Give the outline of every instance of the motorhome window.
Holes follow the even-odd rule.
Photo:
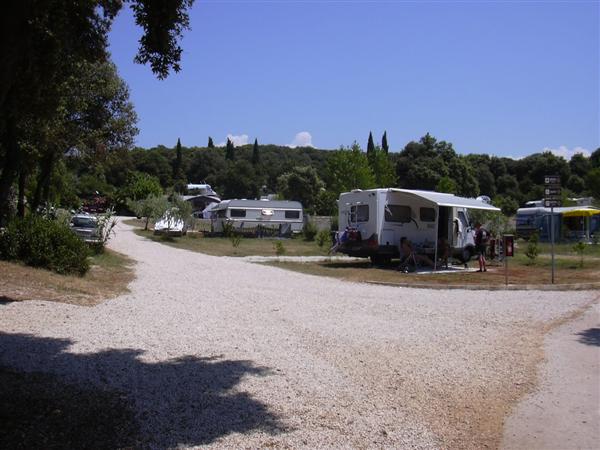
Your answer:
[[[408,223],[411,222],[412,214],[411,207],[403,205],[390,205],[388,204],[385,208],[385,221],[390,222]]]
[[[368,222],[369,218],[369,205],[354,205],[356,206],[351,206],[350,211],[350,222],[355,223]]]
[[[435,222],[436,218],[436,212],[434,208],[422,207],[420,209],[420,220],[423,222]]]
[[[299,219],[300,215],[300,211],[285,211],[285,218],[288,219]]]
[[[246,217],[246,210],[242,209],[231,209],[230,212],[230,217]]]

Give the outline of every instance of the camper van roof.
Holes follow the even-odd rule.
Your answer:
[[[261,200],[255,200],[233,199],[231,200],[225,200],[220,203],[218,208],[214,209],[241,208],[258,208],[262,209],[266,208],[287,209],[291,209],[302,210],[302,203],[295,201],[283,201]]]
[[[500,209],[481,200],[456,196],[453,194],[443,193],[432,191],[414,190],[391,188],[388,191],[396,192],[400,192],[414,195],[434,203],[439,206],[458,207],[473,209],[496,211],[500,211]]]
[[[575,211],[579,211],[588,210],[595,211],[600,209],[593,206],[570,206],[568,207],[557,207],[553,208],[554,214],[562,214]],[[537,212],[544,212],[549,214],[551,212],[551,208],[542,207],[531,208],[531,207],[520,208],[517,210],[517,214],[533,214]]]

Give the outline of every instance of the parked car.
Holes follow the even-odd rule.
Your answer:
[[[98,227],[98,222],[97,218],[88,214],[76,214],[71,218],[70,225],[72,231],[79,237],[86,242],[91,243],[97,243],[101,242],[101,239]]]

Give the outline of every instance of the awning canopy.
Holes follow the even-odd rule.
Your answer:
[[[482,201],[474,198],[468,198],[456,196],[452,194],[442,193],[431,191],[413,190],[392,188],[388,191],[409,194],[422,198],[440,206],[455,207],[460,207],[464,208],[494,211],[500,211],[500,209]]]
[[[569,211],[563,213],[563,217],[590,217],[597,214],[600,214],[600,210],[592,209],[578,209]]]

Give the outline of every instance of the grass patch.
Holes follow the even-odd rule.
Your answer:
[[[277,256],[276,242],[281,242],[285,250],[285,256],[326,256],[329,249],[325,247],[321,248],[314,242],[305,241],[301,237],[288,239],[260,238],[242,238],[237,246],[232,245],[232,239],[223,237],[204,237],[202,233],[190,233],[181,237],[167,237],[154,235],[152,231],[137,228],[134,233],[151,240],[178,248],[202,253],[215,256],[231,256],[235,257],[252,256]]]
[[[107,299],[112,298],[128,291],[127,287],[134,277],[133,261],[125,256],[112,250],[106,249],[103,253],[90,257],[90,269],[85,276],[60,275],[44,269],[34,268],[17,263],[0,261],[0,271],[3,275],[0,281],[0,290],[3,302],[30,300],[41,300],[61,302],[83,306],[93,306]]]
[[[326,276],[353,282],[364,282],[371,281],[389,283],[407,283],[417,285],[469,285],[486,286],[504,285],[505,281],[504,266],[500,263],[489,263],[487,272],[483,273],[473,272],[464,272],[429,274],[402,273],[397,271],[395,264],[383,267],[375,267],[367,260],[362,261],[310,262],[305,263],[289,262],[274,262],[265,264],[303,273],[321,276]],[[542,285],[551,283],[550,260],[545,258],[540,259],[533,265],[526,265],[518,258],[512,258],[509,262],[508,278],[509,284],[525,285],[532,284]],[[563,259],[556,258],[555,284],[594,283],[600,281],[600,261],[587,261],[583,268],[579,268],[578,261],[570,259]],[[473,268],[478,268],[477,261],[472,261],[468,264]]]

